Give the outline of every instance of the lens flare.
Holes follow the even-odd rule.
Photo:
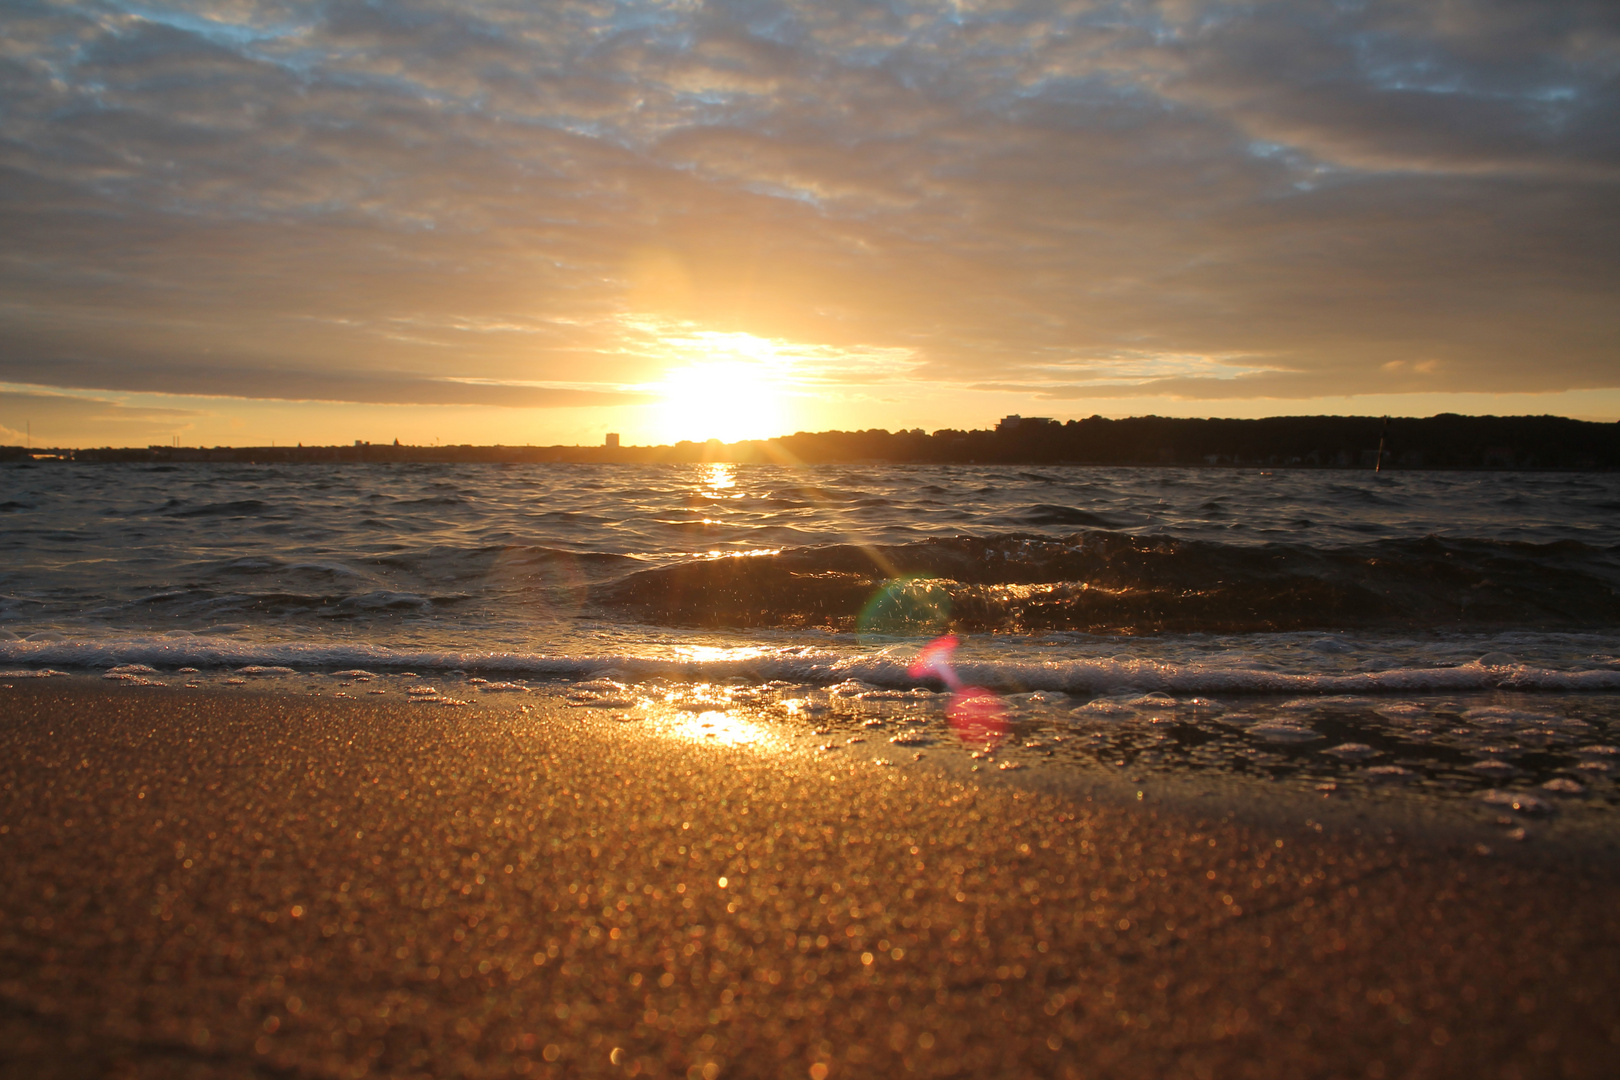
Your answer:
[[[1005,706],[994,692],[984,688],[966,685],[953,669],[952,660],[960,640],[955,634],[948,634],[934,640],[924,647],[907,671],[911,677],[920,679],[932,676],[940,679],[953,692],[947,708],[947,717],[953,729],[962,740],[972,742],[993,742],[1005,736],[1008,726]]]
[[[906,636],[937,633],[949,623],[951,611],[951,596],[940,582],[913,575],[889,579],[864,606],[857,619],[857,634],[864,636]]]
[[[1008,727],[1005,708],[996,693],[980,687],[966,687],[954,694],[947,708],[947,715],[953,729],[963,741],[988,743],[998,741],[1006,735]]]

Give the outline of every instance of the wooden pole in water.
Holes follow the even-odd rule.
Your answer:
[[[1384,456],[1387,432],[1390,417],[1386,415],[1383,420],[1375,463],[1375,474],[1380,473]]]

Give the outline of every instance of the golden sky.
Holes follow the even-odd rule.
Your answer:
[[[20,0],[0,8],[0,442],[89,445],[411,442],[597,443],[610,430],[632,443],[840,428],[985,427],[1007,412],[1053,416],[1487,412],[1620,418],[1620,6],[1605,2],[1017,2],[402,0],[379,2]]]

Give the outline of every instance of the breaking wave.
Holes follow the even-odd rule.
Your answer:
[[[1620,561],[1615,550],[1565,540],[1545,544],[1429,537],[1326,547],[1281,542],[1259,546],[1087,532],[1061,539],[1027,534],[931,539],[911,544],[798,548],[758,557],[705,559],[642,570],[594,589],[592,599],[603,611],[656,624],[697,626],[864,629],[874,597],[888,591],[885,628],[923,631],[930,624],[980,632],[1229,633],[1338,629],[1576,629],[1620,626]]]
[[[61,670],[93,671],[133,664],[147,665],[158,675],[184,668],[250,670],[248,674],[337,671],[356,668],[380,671],[461,672],[562,680],[607,676],[636,680],[663,678],[711,682],[740,678],[759,682],[782,681],[829,685],[854,680],[878,688],[910,688],[919,684],[908,672],[915,645],[863,652],[808,647],[708,649],[700,656],[651,651],[550,654],[515,651],[418,649],[333,641],[252,642],[208,637],[133,637],[117,639],[69,639],[49,641],[0,641],[0,678],[23,678]],[[1034,660],[1015,657],[959,660],[956,672],[969,683],[1005,692],[1053,691],[1071,694],[1105,694],[1133,691],[1175,694],[1403,695],[1491,690],[1574,692],[1620,690],[1620,660],[1577,668],[1542,666],[1493,652],[1468,662],[1444,666],[1403,666],[1371,671],[1276,670],[1274,665],[1258,666],[1244,653],[1195,661],[1164,661],[1123,657]]]

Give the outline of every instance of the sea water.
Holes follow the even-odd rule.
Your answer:
[[[1606,474],[957,466],[516,465],[96,465],[43,462],[0,466],[0,664],[7,679],[90,672],[118,683],[177,687],[313,679],[347,697],[382,691],[429,704],[544,691],[636,716],[679,713],[722,740],[747,715],[801,727],[828,748],[876,748],[895,757],[945,753],[993,770],[1116,770],[1133,778],[1209,773],[1270,779],[1326,790],[1418,790],[1530,817],[1620,801],[1620,475]],[[993,738],[952,729],[948,687],[912,666],[922,646],[950,632],[958,636],[953,675],[992,692],[1004,721]]]

